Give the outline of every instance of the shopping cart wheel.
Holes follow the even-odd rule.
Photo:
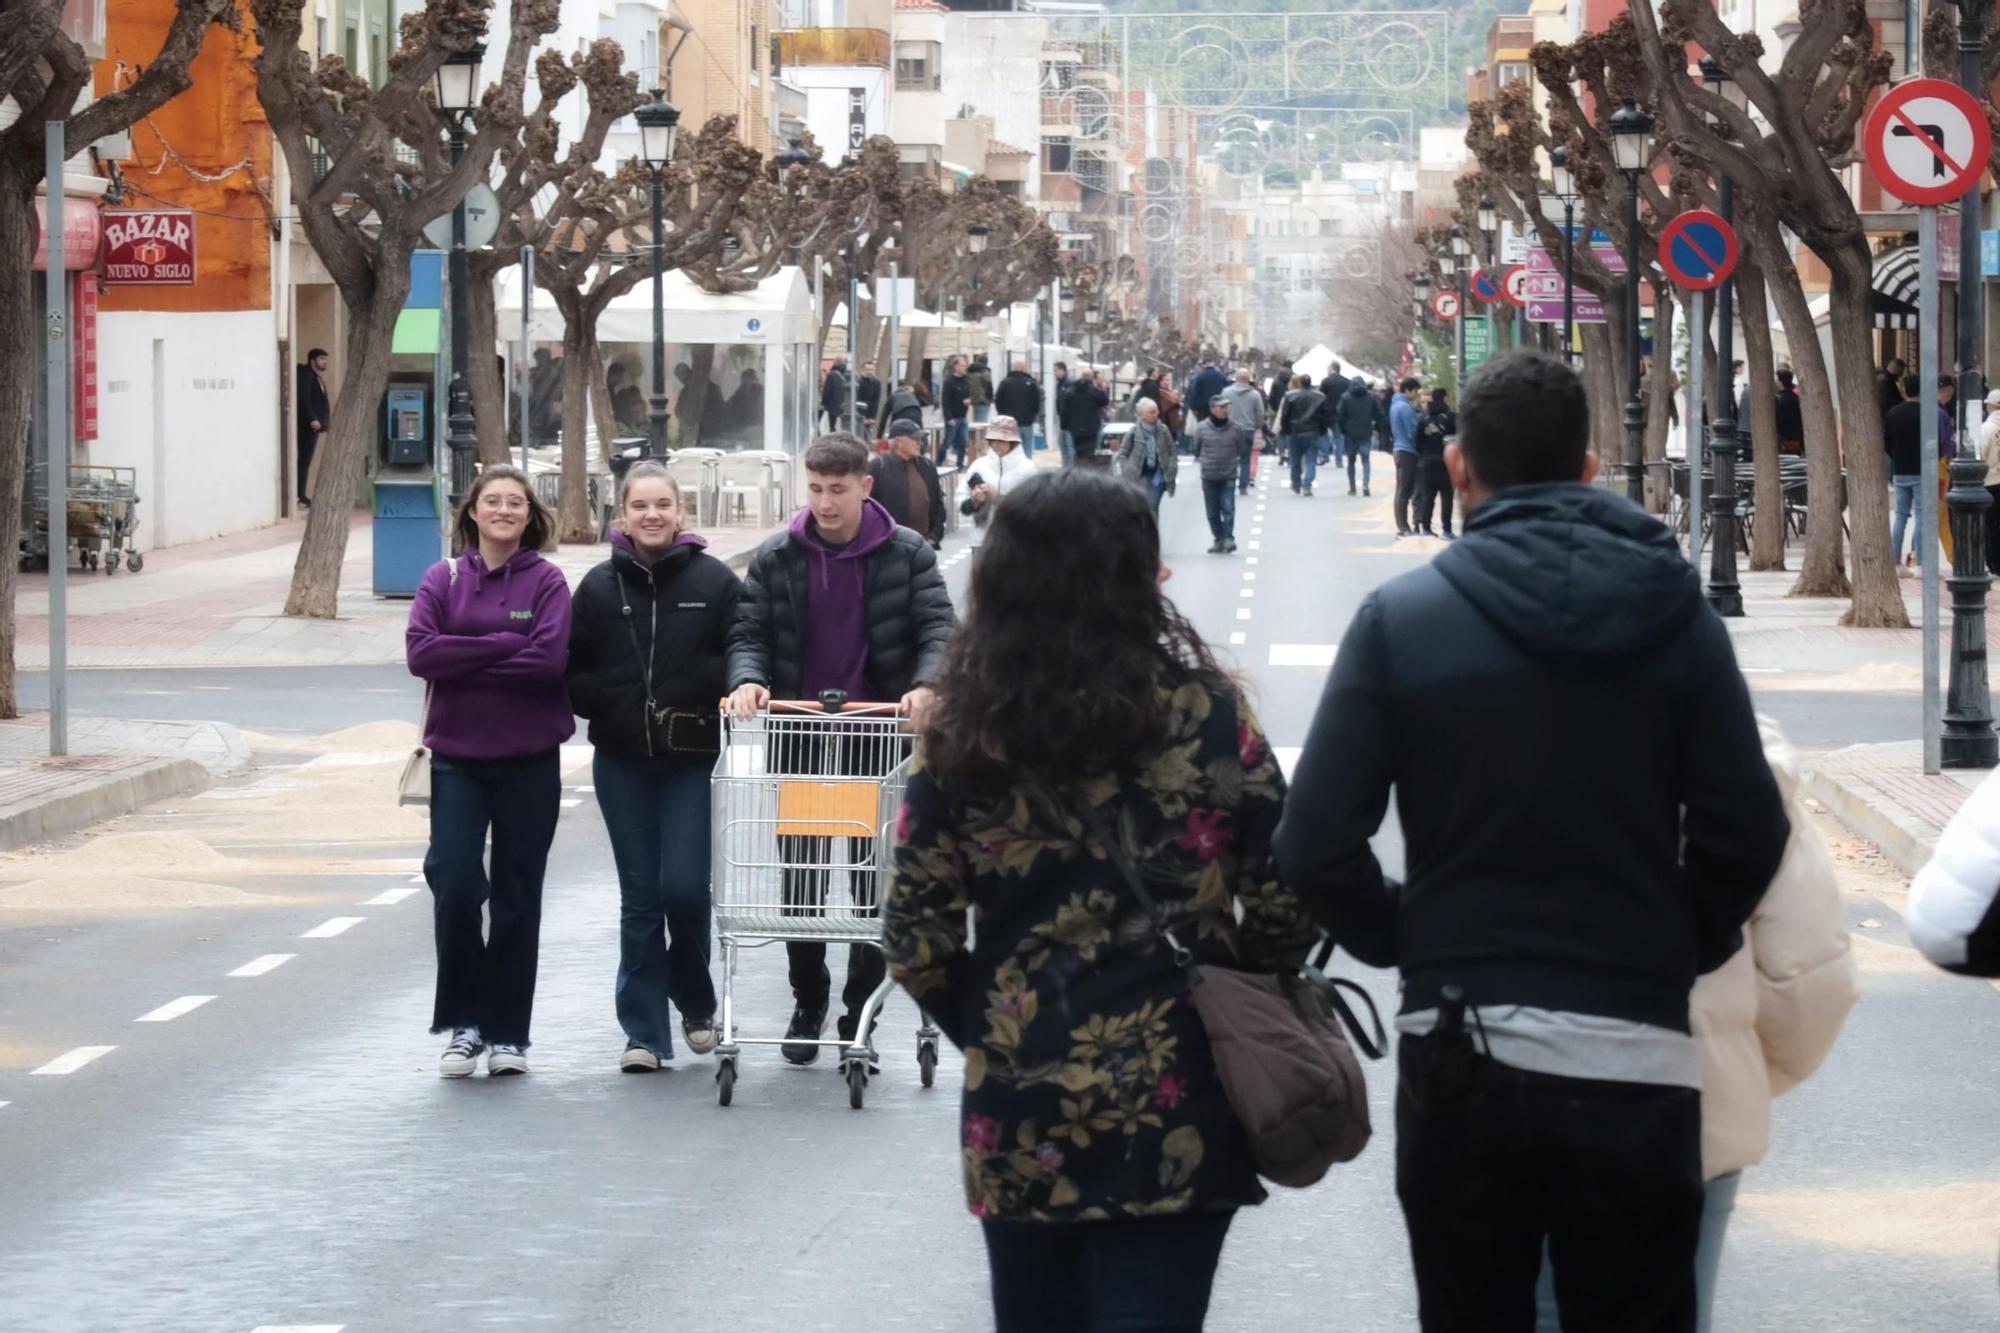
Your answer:
[[[921,1085],[926,1088],[934,1086],[939,1057],[935,1039],[920,1039],[918,1046],[918,1059],[920,1070]]]
[[[143,556],[139,551],[133,550],[127,558],[127,567],[131,573],[136,574],[143,569]]]
[[[734,1060],[724,1059],[718,1063],[716,1075],[719,1105],[726,1107],[731,1104],[737,1075]]]
[[[119,570],[121,558],[120,553],[114,550],[106,557],[106,572],[107,576],[115,574]]]
[[[858,1110],[863,1108],[868,1077],[866,1060],[855,1060],[847,1063],[846,1072],[851,1108]]]

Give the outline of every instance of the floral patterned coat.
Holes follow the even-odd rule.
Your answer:
[[[1298,959],[1320,934],[1296,898],[1273,879],[1270,848],[1285,789],[1271,749],[1241,696],[1191,684],[1169,691],[1170,741],[1119,771],[1062,790],[1021,783],[1000,796],[957,793],[914,762],[883,916],[885,948],[892,972],[966,1055],[961,1154],[969,1208],[980,1219],[1067,1222],[1156,1214],[1224,1211],[1264,1199],[1244,1136],[1229,1107],[1184,979],[1138,901],[1084,824],[1078,802],[1088,799],[1120,833],[1179,938],[1203,963],[1266,969]],[[968,945],[969,908],[977,947]]]

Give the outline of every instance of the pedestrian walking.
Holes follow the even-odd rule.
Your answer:
[[[1137,485],[1147,494],[1153,515],[1157,519],[1163,498],[1174,493],[1179,463],[1177,441],[1162,420],[1159,405],[1151,398],[1140,398],[1135,406],[1137,421],[1121,442],[1116,458],[1119,475]]]
[[[1907,576],[1918,561],[1920,538],[1912,538],[1906,558],[1903,539],[1917,508],[1917,501],[1922,482],[1922,434],[1921,379],[1911,374],[1904,379],[1905,401],[1889,412],[1884,423],[1884,445],[1890,468],[1894,499],[1892,530],[1892,558]],[[1938,391],[1938,454],[1941,462],[1955,455],[1953,412],[1950,405],[1956,390],[1949,376],[1940,376]],[[1940,539],[1947,562],[1953,557],[1954,547],[1948,522],[1939,522]],[[1941,502],[1949,486],[1948,469],[1941,468],[1938,481]]]
[[[1388,381],[1371,385],[1375,400],[1375,416],[1373,434],[1375,449],[1380,452],[1391,453],[1393,448],[1390,410],[1397,393]]]
[[[924,408],[928,405],[928,396],[920,382],[913,379],[891,394],[878,425],[878,433],[885,437],[892,426],[899,421],[906,421],[921,428]]]
[[[1779,450],[1781,454],[1800,456],[1804,455],[1802,407],[1794,380],[1794,372],[1788,367],[1781,367],[1775,372],[1776,384],[1775,394]]]
[[[1066,410],[1069,394],[1074,385],[1069,376],[1066,362],[1056,361],[1052,369],[1054,383],[1053,401],[1048,404],[1050,423],[1055,428],[1058,439],[1060,463],[1064,469],[1072,467],[1075,460],[1074,443],[1067,425]]]
[[[1446,390],[1441,386],[1434,389],[1421,421],[1417,441],[1418,466],[1417,529],[1424,536],[1437,537],[1439,533],[1431,527],[1434,509],[1442,509],[1442,535],[1447,540],[1455,539],[1452,525],[1454,494],[1444,459],[1447,443],[1457,435],[1457,415],[1450,407]]]
[[[1985,526],[1985,562],[1989,574],[2000,574],[2000,390],[1988,391],[1983,405],[1985,414],[1981,428],[1981,459],[1986,468],[1984,484],[1994,502],[1994,508],[1988,511]]]
[[[809,499],[786,531],[767,539],[752,556],[727,653],[732,709],[738,718],[752,718],[773,700],[819,700],[830,693],[850,701],[895,702],[920,721],[955,623],[950,598],[931,546],[917,533],[898,527],[886,508],[869,497],[868,447],[853,435],[836,433],[816,438],[803,457]],[[813,1063],[828,1014],[831,986],[824,943],[790,941],[786,943],[795,1008],[781,1053],[793,1064]],[[834,864],[830,836],[779,835],[787,903],[810,909],[824,906]],[[855,1040],[860,1009],[884,977],[882,954],[856,943],[850,947],[838,1035],[845,1044]],[[836,747],[817,756],[791,755],[787,760],[829,767],[866,761],[865,746]],[[871,859],[873,839],[852,839],[848,865]]]
[[[895,867],[884,901],[884,945],[894,975],[967,1058],[959,1143],[967,1205],[985,1232],[997,1333],[1147,1329],[1193,1333],[1204,1325],[1215,1271],[1235,1210],[1264,1200],[1245,1135],[1230,1108],[1182,967],[1162,944],[1105,843],[1115,837],[1196,963],[1265,970],[1297,960],[1319,934],[1268,864],[1284,786],[1271,750],[1243,692],[1166,597],[1157,528],[1139,491],[1114,479],[1080,471],[1036,476],[1000,507],[973,581],[968,621],[948,654],[900,815]]]
[[[1349,383],[1336,404],[1335,415],[1351,496],[1356,494],[1356,464],[1360,465],[1360,495],[1368,497],[1372,470],[1372,452],[1377,404],[1364,379],[1358,376]]]
[[[1003,415],[994,417],[987,430],[988,452],[974,461],[966,476],[966,498],[961,503],[961,512],[974,520],[970,543],[974,548],[982,547],[996,503],[1040,471],[1023,446],[1019,429],[1012,418]]]
[[[1186,404],[1189,411],[1193,416],[1195,425],[1208,418],[1210,401],[1228,387],[1230,380],[1212,360],[1208,360],[1189,380]]]
[[[1563,1324],[1570,1329],[1687,1333],[1696,1320],[1695,1260],[1702,1208],[1700,1053],[1689,1027],[1694,979],[1728,961],[1784,855],[1791,829],[1726,632],[1669,530],[1626,499],[1596,486],[1582,379],[1554,358],[1521,350],[1490,361],[1467,388],[1448,466],[1470,514],[1460,542],[1368,595],[1348,627],[1302,753],[1276,847],[1281,877],[1357,959],[1401,969],[1397,1170],[1425,1333],[1527,1333],[1546,1240]],[[1406,881],[1387,879],[1370,846],[1394,789],[1404,837]],[[1601,721],[1621,718],[1615,745]]]
[[[1030,373],[1027,359],[1017,359],[1010,372],[995,389],[993,399],[996,415],[1011,418],[1024,439],[1030,436],[1041,414],[1043,394],[1041,386]]]
[[[677,1009],[688,1050],[701,1056],[715,1049],[716,992],[710,974],[710,779],[721,743],[715,702],[727,692],[725,653],[742,588],[736,575],[706,551],[706,541],[684,529],[685,511],[677,483],[658,461],[642,460],[630,468],[621,482],[612,556],[585,575],[575,593],[566,682],[575,713],[586,720],[593,753],[594,793],[606,826],[619,881],[620,951],[613,997],[626,1044],[618,1064],[625,1073],[651,1073],[673,1058],[672,1012]]]
[[[1138,401],[1142,399],[1150,399],[1157,404],[1161,403],[1164,384],[1160,367],[1149,367],[1133,392],[1131,401],[1135,411]]]
[[[882,383],[876,372],[876,364],[870,361],[863,363],[862,372],[855,384],[854,395],[859,421],[864,424],[876,421],[882,405]],[[850,429],[844,412],[838,424],[830,429]]]
[[[850,377],[845,356],[836,356],[824,375],[820,401],[822,415],[830,429],[838,429],[847,421],[854,384]]]
[[[1228,554],[1237,550],[1233,535],[1237,484],[1241,462],[1253,448],[1253,435],[1232,420],[1227,399],[1219,394],[1210,400],[1210,416],[1195,427],[1194,453],[1202,485],[1206,514],[1213,538],[1210,554]]]
[[[558,816],[561,785],[559,747],[574,734],[574,720],[565,680],[572,607],[562,572],[539,553],[554,537],[555,521],[519,468],[496,464],[479,475],[460,507],[452,530],[462,554],[430,567],[411,606],[406,639],[408,669],[427,682],[423,743],[431,755],[430,841],[423,872],[433,895],[438,975],[431,1032],[451,1035],[439,1068],[443,1078],[468,1077],[486,1051],[489,1076],[525,1074],[537,969],[544,871]]]
[[[1744,1171],[1760,1162],[1768,1151],[1774,1100],[1812,1076],[1826,1058],[1859,994],[1857,965],[1852,953],[1838,881],[1830,855],[1801,806],[1798,758],[1774,722],[1759,718],[1760,738],[1792,821],[1792,833],[1776,875],[1743,930],[1743,943],[1725,964],[1697,980],[1690,1003],[1691,1028],[1701,1054],[1703,1204],[1696,1255],[1696,1333],[1709,1333],[1727,1227]],[[1561,1333],[1552,1271],[1545,1257],[1537,1294],[1537,1333]]]
[[[1234,381],[1218,396],[1227,406],[1230,421],[1245,433],[1250,445],[1239,465],[1238,488],[1240,494],[1248,494],[1254,474],[1254,455],[1259,439],[1266,431],[1267,417],[1264,397],[1252,381],[1252,373],[1246,366],[1237,370]]]
[[[1098,453],[1101,435],[1110,399],[1095,370],[1084,369],[1064,397],[1063,423],[1071,442],[1071,451],[1076,466],[1099,467]]]
[[[315,479],[314,466],[320,441],[331,425],[331,409],[326,377],[330,357],[324,349],[315,347],[308,352],[306,360],[297,369],[297,431],[295,484],[300,508],[310,510]]]
[[[1906,375],[1905,363],[1901,357],[1891,356],[1884,363],[1877,375],[1877,394],[1883,416],[1885,420],[1889,412],[1905,399],[1903,386]]]
[[[1904,922],[1911,940],[1931,963],[1952,972],[1974,977],[2000,978],[2000,912],[1994,909],[2000,897],[2000,769],[1982,781],[1947,824],[1931,857],[1912,882]]]
[[[993,378],[986,354],[980,353],[974,356],[966,373],[972,422],[985,423],[992,416],[995,399]]]
[[[1395,472],[1394,513],[1397,537],[1413,536],[1409,512],[1411,501],[1415,494],[1420,465],[1417,445],[1423,419],[1416,404],[1422,387],[1415,377],[1406,377],[1400,383],[1399,392],[1388,406]]]
[[[1310,376],[1300,374],[1293,377],[1278,409],[1276,430],[1288,453],[1292,492],[1304,496],[1311,497],[1320,461],[1320,448],[1330,415],[1330,405],[1312,384]]]
[[[969,417],[971,401],[971,388],[965,357],[953,357],[950,362],[941,392],[941,405],[944,429],[937,460],[942,465],[948,454],[953,456],[957,467],[964,468],[969,438]]]
[[[947,518],[941,483],[936,467],[924,454],[923,430],[906,422],[897,422],[890,427],[888,452],[876,454],[868,462],[867,473],[872,482],[871,497],[883,505],[897,524],[918,533],[935,549],[941,547]]]

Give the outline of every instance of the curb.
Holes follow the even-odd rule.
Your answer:
[[[206,789],[214,780],[208,768],[192,758],[156,759],[106,774],[62,793],[0,810],[0,851],[9,851],[77,831],[103,821],[134,813],[149,803]]]
[[[1801,776],[1804,790],[1819,801],[1854,834],[1876,845],[1885,857],[1905,874],[1914,877],[1931,858],[1937,835],[1927,823],[1889,813],[1891,799],[1876,788],[1849,775],[1829,773],[1809,766]]]

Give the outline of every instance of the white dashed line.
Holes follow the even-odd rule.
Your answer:
[[[0,1110],[12,1104],[8,1101],[0,1101]]]
[[[71,1074],[116,1049],[113,1045],[78,1047],[31,1071],[31,1075],[64,1075]]]
[[[1261,549],[1261,543],[1257,541],[1253,540],[1246,543],[1246,549],[1250,551],[1256,551]]]
[[[1236,617],[1238,620],[1247,621],[1252,618],[1252,609],[1246,607],[1237,609]]]
[[[323,1325],[262,1325],[252,1330],[252,1333],[342,1333],[346,1326],[341,1324]]]
[[[1246,583],[1255,582],[1258,576],[1255,571],[1246,570],[1243,575],[1243,579]]]
[[[180,997],[141,1016],[135,1021],[145,1023],[158,1023],[172,1021],[203,1006],[217,997],[210,995],[190,995]]]
[[[268,954],[259,957],[227,974],[230,978],[246,978],[264,975],[296,957],[296,954]]]
[[[311,939],[323,939],[338,936],[366,919],[361,917],[335,917],[304,933],[300,938]]]
[[[1247,643],[1247,633],[1239,631],[1230,633],[1229,643],[1234,646],[1239,646]]]
[[[1240,596],[1244,598],[1251,598],[1255,596],[1255,589],[1246,587],[1240,590]]]
[[[1337,644],[1273,644],[1270,649],[1268,665],[1275,667],[1302,667],[1326,669],[1333,665],[1337,651]]]
[[[581,798],[574,798],[572,799],[563,799],[559,800],[559,807],[565,809],[575,808],[582,804]]]
[[[405,900],[417,892],[414,887],[401,888],[386,890],[360,904],[366,906],[393,906]]]
[[[408,883],[412,884],[419,885],[427,884],[426,876],[422,874],[417,874],[409,877]]]
[[[1259,557],[1254,556],[1250,556],[1246,558],[1246,565],[1252,567],[1258,566],[1260,562]]]

